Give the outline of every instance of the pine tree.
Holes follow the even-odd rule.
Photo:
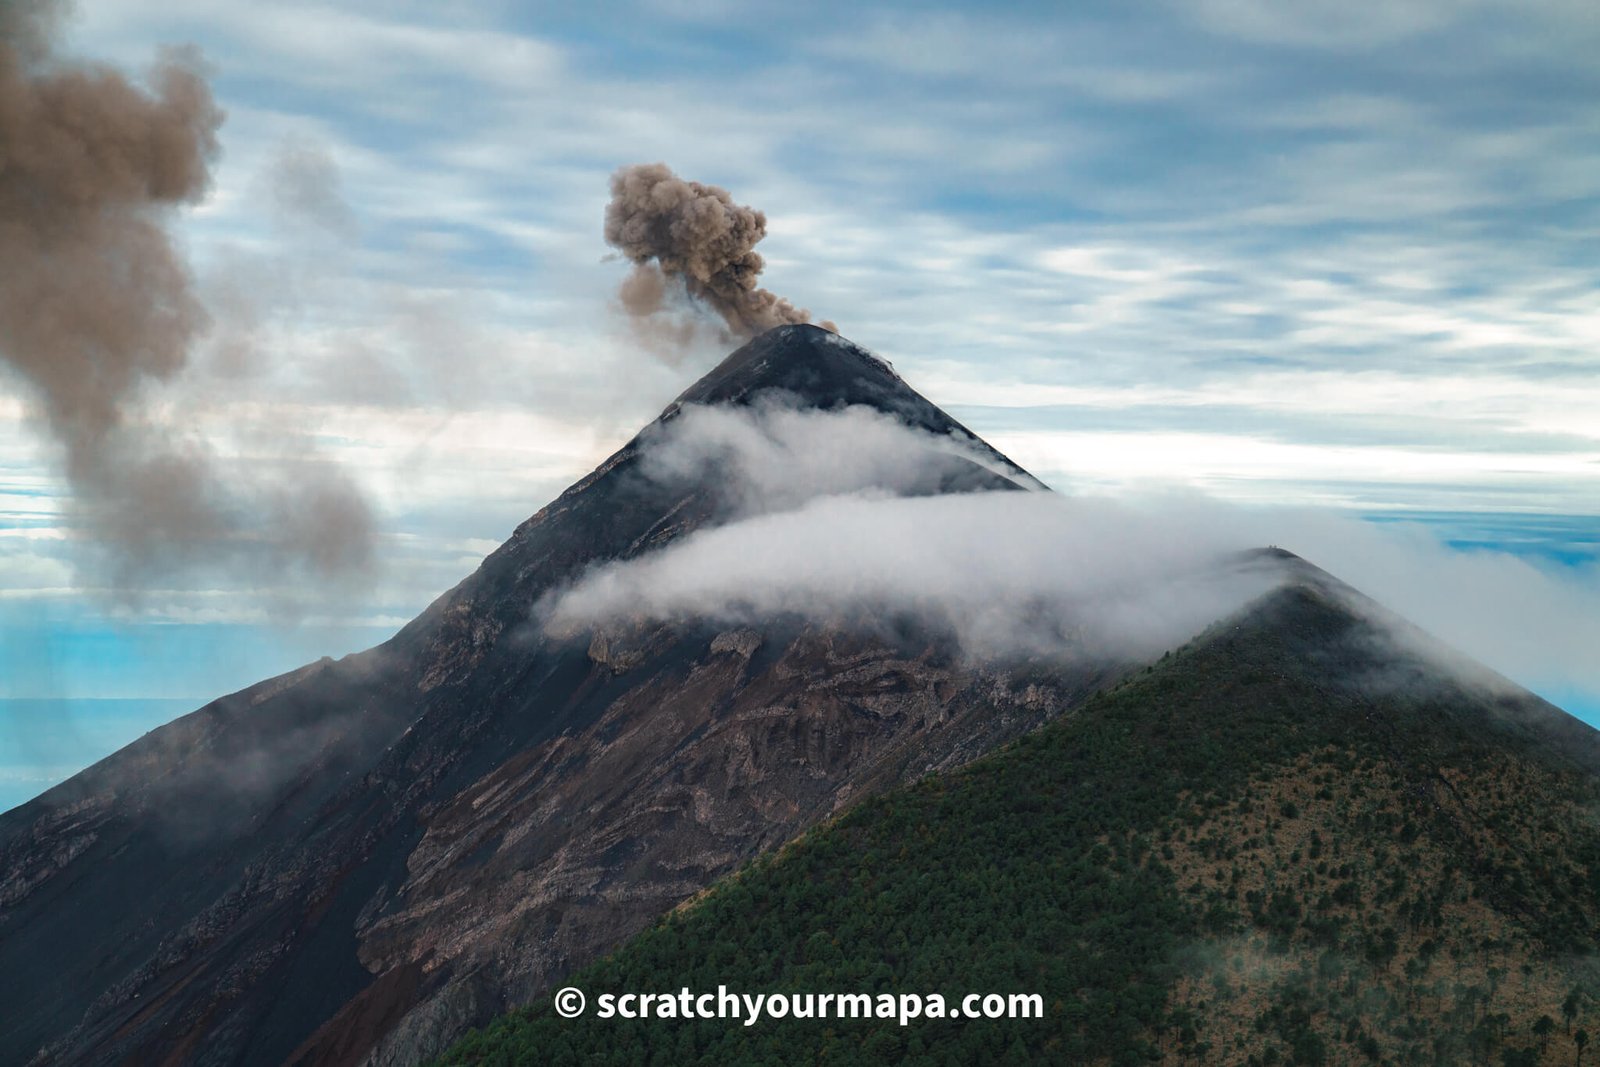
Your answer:
[[[1542,1040],[1540,1048],[1541,1054],[1547,1050],[1549,1038],[1554,1026],[1554,1020],[1547,1014],[1542,1016],[1533,1024],[1532,1032]]]

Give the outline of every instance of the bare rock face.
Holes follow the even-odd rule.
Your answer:
[[[472,784],[429,818],[389,911],[357,925],[362,964],[381,975],[419,965],[444,988],[411,1011],[370,1062],[411,1064],[410,1051],[434,1045],[416,1041],[463,979],[491,983],[504,1003],[523,1003],[593,956],[621,942],[760,851],[777,846],[859,796],[972,758],[1062,710],[1105,679],[1094,669],[1044,695],[1006,677],[967,673],[922,653],[808,633],[786,641],[780,653],[761,661],[685,637],[628,672],[644,680],[617,695],[585,728],[527,748]],[[586,683],[605,685],[607,664],[596,662]]]
[[[526,1001],[734,868],[875,790],[970,760],[1078,702],[1127,668],[1115,662],[1054,663],[1049,671],[964,665],[933,637],[883,639],[777,623],[758,629],[639,626],[553,639],[528,624],[537,599],[598,561],[632,557],[717,519],[718,486],[660,487],[638,477],[638,438],[522,525],[477,571],[382,646],[339,661],[326,660],[219,700],[151,734],[0,820],[0,1063],[416,1064],[497,1011]],[[675,403],[742,404],[772,390],[813,408],[866,404],[921,429],[976,438],[908,387],[884,362],[812,326],[775,329],[734,354]],[[991,449],[992,461],[950,470],[942,491],[1017,491],[1027,475]]]

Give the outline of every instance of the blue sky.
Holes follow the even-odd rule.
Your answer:
[[[1600,11],[1586,0],[1529,3],[1216,0],[1144,4],[896,5],[649,2],[635,5],[392,4],[80,1],[61,38],[65,51],[138,71],[166,44],[198,45],[228,116],[211,196],[175,223],[215,326],[161,398],[222,453],[247,464],[289,426],[346,467],[373,498],[382,531],[377,574],[342,590],[287,588],[213,572],[179,575],[128,604],[101,594],[83,569],[53,451],[28,419],[27,397],[7,382],[0,404],[0,697],[206,697],[315,657],[372,644],[460,578],[521,520],[619,444],[719,356],[708,348],[672,364],[641,354],[611,301],[624,266],[608,258],[599,227],[611,170],[656,159],[768,212],[767,283],[892,360],[910,382],[1060,490],[1121,495],[1200,494],[1233,507],[1377,518],[1394,539],[1395,607],[1520,680],[1600,720],[1600,668],[1573,662],[1600,621]],[[1519,599],[1520,631],[1507,633],[1507,598]]]

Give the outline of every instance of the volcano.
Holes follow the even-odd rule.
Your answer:
[[[780,326],[739,349],[683,394],[638,436],[520,526],[476,571],[381,646],[336,661],[329,658],[222,698],[150,734],[0,819],[0,1063],[417,1064],[441,1053],[470,1028],[539,997],[741,868],[867,800],[952,772],[1141,682],[1147,664],[1109,656],[1026,662],[975,662],[917,628],[844,627],[781,619],[729,628],[704,621],[636,622],[553,636],[531,623],[537,604],[601,564],[644,558],[729,519],[729,493],[713,468],[693,482],[661,482],[643,471],[652,443],[690,408],[868,409],[934,438],[959,443],[914,488],[919,494],[1040,491],[1033,478],[909,387],[884,360],[816,326]],[[1286,553],[1255,554],[1283,570],[1283,588],[1226,625],[1293,644],[1297,699],[1322,691],[1341,716],[1362,705],[1331,680],[1398,669],[1428,675],[1435,662],[1352,640],[1367,612],[1358,595]],[[1503,679],[1451,684],[1481,721],[1501,724],[1579,777],[1599,766],[1593,732]],[[1227,670],[1270,673],[1283,665],[1236,658],[1209,681],[1227,693]],[[1295,589],[1312,598],[1316,611],[1292,610]]]
[[[883,360],[814,326],[775,328],[737,351],[678,398],[654,424],[528,520],[470,576],[381,646],[337,661],[327,659],[223,698],[166,725],[0,819],[0,1063],[299,1063],[416,1062],[468,1026],[528,999],[738,866],[866,794],[968,760],[1058,714],[1129,667],[1090,662],[1041,683],[964,665],[921,644],[805,627],[719,629],[649,626],[551,641],[528,625],[535,603],[597,563],[651,553],[718,519],[725,497],[715,479],[664,487],[638,475],[644,443],[689,405],[748,406],[776,396],[798,410],[866,407],[926,433],[960,440],[981,462],[950,455],[926,492],[1019,491],[1034,481],[907,385]]]

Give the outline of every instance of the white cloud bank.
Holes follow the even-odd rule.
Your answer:
[[[560,633],[611,620],[708,618],[738,624],[787,614],[821,622],[917,618],[957,637],[968,654],[1079,654],[1139,657],[1159,653],[1274,584],[1276,569],[1262,564],[1217,566],[1228,545],[1214,536],[1189,537],[1158,515],[1128,512],[1113,504],[1071,501],[1052,494],[1001,492],[909,498],[823,496],[792,511],[758,516],[698,533],[655,555],[597,569],[551,605],[546,626]]]
[[[1030,489],[1038,484],[970,437],[955,433],[941,435],[912,430],[894,416],[859,404],[836,411],[800,410],[760,398],[750,408],[692,405],[683,408],[648,439],[640,462],[646,478],[664,485],[718,483],[734,513],[741,517],[793,509],[818,497],[870,492],[917,496],[935,492],[948,480],[975,466]]]
[[[1157,655],[1272,586],[1279,573],[1269,562],[1240,560],[1241,551],[1273,544],[1294,551],[1445,641],[1536,691],[1600,697],[1600,570],[1537,565],[1502,552],[1458,552],[1421,527],[1378,525],[1324,511],[1242,507],[1191,494],[1133,498],[1067,497],[1045,492],[997,492],[911,497],[917,462],[952,446],[863,409],[832,412],[688,410],[653,444],[642,469],[656,479],[690,476],[714,460],[736,490],[737,517],[640,559],[601,566],[539,606],[545,628],[560,634],[620,621],[702,618],[736,624],[786,614],[821,623],[916,617],[955,635],[970,654]]]

